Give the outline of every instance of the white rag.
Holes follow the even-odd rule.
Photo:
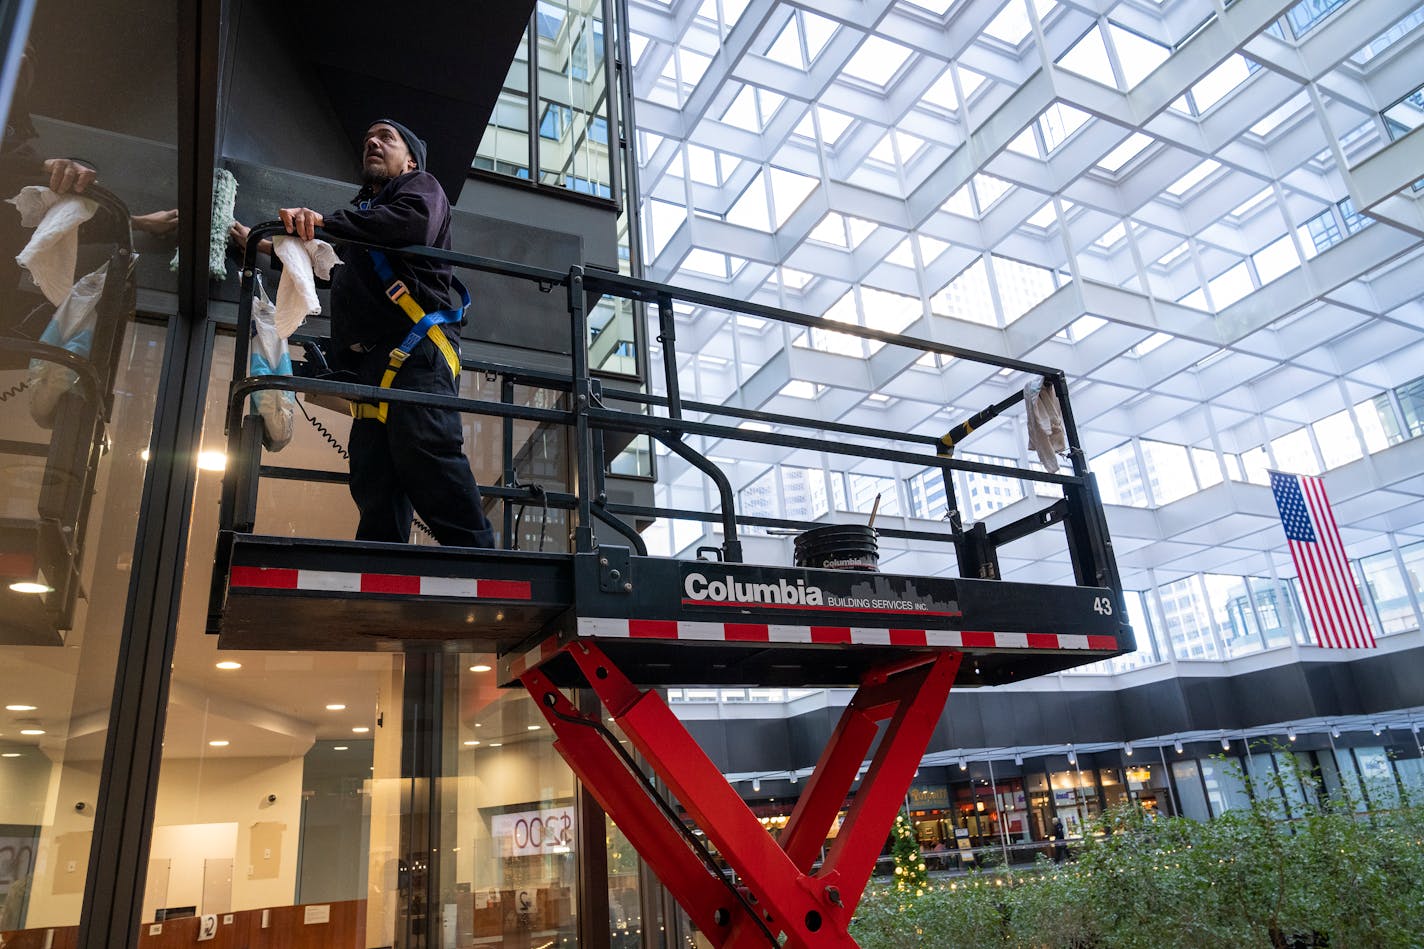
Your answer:
[[[1033,377],[1024,387],[1024,400],[1027,411],[1028,447],[1036,453],[1040,462],[1049,473],[1056,473],[1060,466],[1057,453],[1068,451],[1061,409],[1054,389],[1041,377]]]
[[[284,269],[277,289],[275,323],[278,334],[283,339],[288,337],[311,315],[318,315],[322,312],[315,286],[315,278],[329,279],[333,267],[342,263],[335,250],[329,243],[319,240],[304,241],[288,235],[273,237],[274,252],[283,263]]]
[[[51,304],[59,307],[74,287],[78,248],[78,228],[95,214],[98,206],[94,201],[75,194],[58,194],[45,186],[27,186],[9,201],[19,210],[22,226],[36,229],[30,240],[15,260],[26,270]]]

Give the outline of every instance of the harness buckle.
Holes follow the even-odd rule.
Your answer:
[[[409,352],[399,347],[395,347],[391,352],[389,358],[391,367],[399,368],[409,356]]]
[[[408,289],[402,280],[397,279],[388,286],[385,291],[388,298],[394,302],[398,301],[409,293]]]

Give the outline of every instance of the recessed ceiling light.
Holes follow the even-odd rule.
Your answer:
[[[6,711],[21,712],[35,711],[37,707],[32,705],[22,704],[13,704],[5,706]]]
[[[352,732],[358,734],[364,734],[370,731],[369,727],[361,726],[357,726],[352,728]]]
[[[233,670],[240,669],[243,665],[238,661],[228,660],[216,662],[216,668],[223,670]]]
[[[528,725],[527,728],[528,731],[535,731],[540,730],[541,726],[537,725]]]
[[[492,667],[486,664],[477,664],[470,667],[470,672],[482,673],[491,671]]]
[[[227,460],[225,453],[220,451],[201,451],[199,455],[197,464],[198,470],[215,471],[225,471]]]
[[[345,704],[335,703],[325,705],[326,710],[331,711],[338,711],[345,710],[347,706]]]
[[[498,742],[492,742],[491,744],[490,742],[490,747],[502,747],[502,743]]]
[[[32,594],[41,594],[52,592],[53,588],[46,584],[30,581],[19,581],[10,584],[9,589],[17,593]]]
[[[208,744],[212,747],[227,747],[231,743],[227,740],[218,739],[209,741]]]
[[[482,743],[478,740],[468,740],[464,742],[464,746],[469,746],[471,747],[478,746]]]
[[[151,453],[149,449],[145,447],[139,454],[141,460],[145,461],[149,461],[151,458]]]
[[[6,753],[0,753],[0,757],[7,758],[16,758],[21,756],[20,753],[14,752],[10,752]]]
[[[349,750],[349,746],[334,746],[333,749],[335,751],[342,751]]]
[[[22,729],[19,733],[23,736],[38,736],[46,734],[46,731],[42,729],[30,728],[26,729]]]

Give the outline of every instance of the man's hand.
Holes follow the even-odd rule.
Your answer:
[[[231,239],[238,249],[241,256],[245,254],[251,228],[235,220],[230,226],[229,233]],[[259,253],[265,253],[270,255],[272,251],[271,242],[264,238],[257,247]]]
[[[179,211],[175,208],[166,210],[156,211],[141,215],[132,215],[130,219],[132,226],[138,230],[160,237],[164,236],[176,230],[179,223]]]
[[[323,217],[320,213],[307,208],[279,209],[279,218],[285,227],[288,234],[293,234],[305,241],[314,239],[314,230],[323,225]]]
[[[50,176],[50,189],[58,194],[73,193],[83,193],[89,185],[95,181],[97,173],[94,169],[76,160],[64,158],[51,158],[43,162],[44,169]]]

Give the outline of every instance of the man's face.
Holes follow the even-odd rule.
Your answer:
[[[363,177],[369,183],[388,180],[415,169],[416,165],[401,135],[390,124],[378,123],[369,128],[363,141],[362,158]]]

